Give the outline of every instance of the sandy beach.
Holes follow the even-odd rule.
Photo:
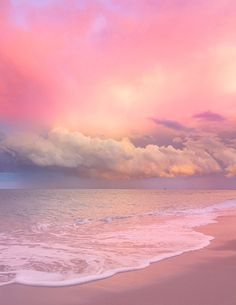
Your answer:
[[[107,279],[94,282],[88,284],[59,288],[34,287],[21,285],[11,285],[0,287],[0,305],[132,305],[130,304],[140,305],[236,305],[236,215],[218,217],[218,222],[199,228],[200,231],[215,237],[209,246],[201,250],[190,252],[156,263],[145,269],[137,271],[122,273]]]

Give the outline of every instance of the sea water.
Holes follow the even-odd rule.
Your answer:
[[[108,190],[103,189],[65,190],[0,190],[0,285],[18,283],[30,285],[61,286],[84,283],[111,276],[119,272],[144,268],[150,264],[185,252],[200,249],[208,245],[213,237],[204,234],[197,231],[197,227],[215,222],[218,216],[230,213],[236,209],[236,191],[194,190],[181,191],[159,190],[128,190],[124,189]]]

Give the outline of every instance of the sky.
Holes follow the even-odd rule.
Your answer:
[[[195,188],[233,188],[236,183],[236,2],[231,0],[93,0],[0,0],[0,188],[29,187],[96,187]]]

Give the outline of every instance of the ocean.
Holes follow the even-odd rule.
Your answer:
[[[150,264],[189,251],[200,249],[208,245],[213,238],[197,231],[197,227],[217,221],[217,216],[227,214],[236,208],[236,191],[218,190],[136,190],[116,189],[46,190],[0,190],[0,285],[15,283],[44,286],[63,286],[83,283],[108,277],[120,272],[145,268]]]

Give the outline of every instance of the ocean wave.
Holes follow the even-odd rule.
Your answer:
[[[0,250],[2,254],[1,265],[5,267],[0,270],[0,285],[15,283],[40,286],[65,286],[85,283],[109,277],[121,272],[136,270],[144,268],[155,262],[187,252],[204,248],[209,244],[213,237],[196,231],[196,227],[215,222],[218,216],[236,208],[236,200],[232,199],[205,207],[191,209],[160,211],[153,211],[141,214],[133,214],[122,216],[114,215],[96,219],[86,218],[79,218],[73,223],[61,225],[59,224],[39,223],[33,226],[32,232],[27,234],[5,235],[0,246]]]
[[[105,270],[96,274],[84,275],[86,276],[70,273],[70,274],[51,272],[42,272],[34,270],[20,270],[15,273],[15,278],[4,282],[0,282],[0,286],[16,283],[21,284],[32,286],[58,287],[62,287],[75,285],[82,284],[111,277],[119,273],[138,270],[143,269],[149,266],[153,263],[156,263],[162,260],[183,254],[184,253],[192,251],[201,249],[209,245],[210,241],[214,238],[211,236],[204,236],[204,240],[200,243],[198,245],[187,248],[180,251],[173,251],[169,253],[161,254],[157,256],[147,259],[141,261],[137,264],[132,266],[121,267],[112,269]],[[5,272],[6,275],[10,274],[14,274]]]

